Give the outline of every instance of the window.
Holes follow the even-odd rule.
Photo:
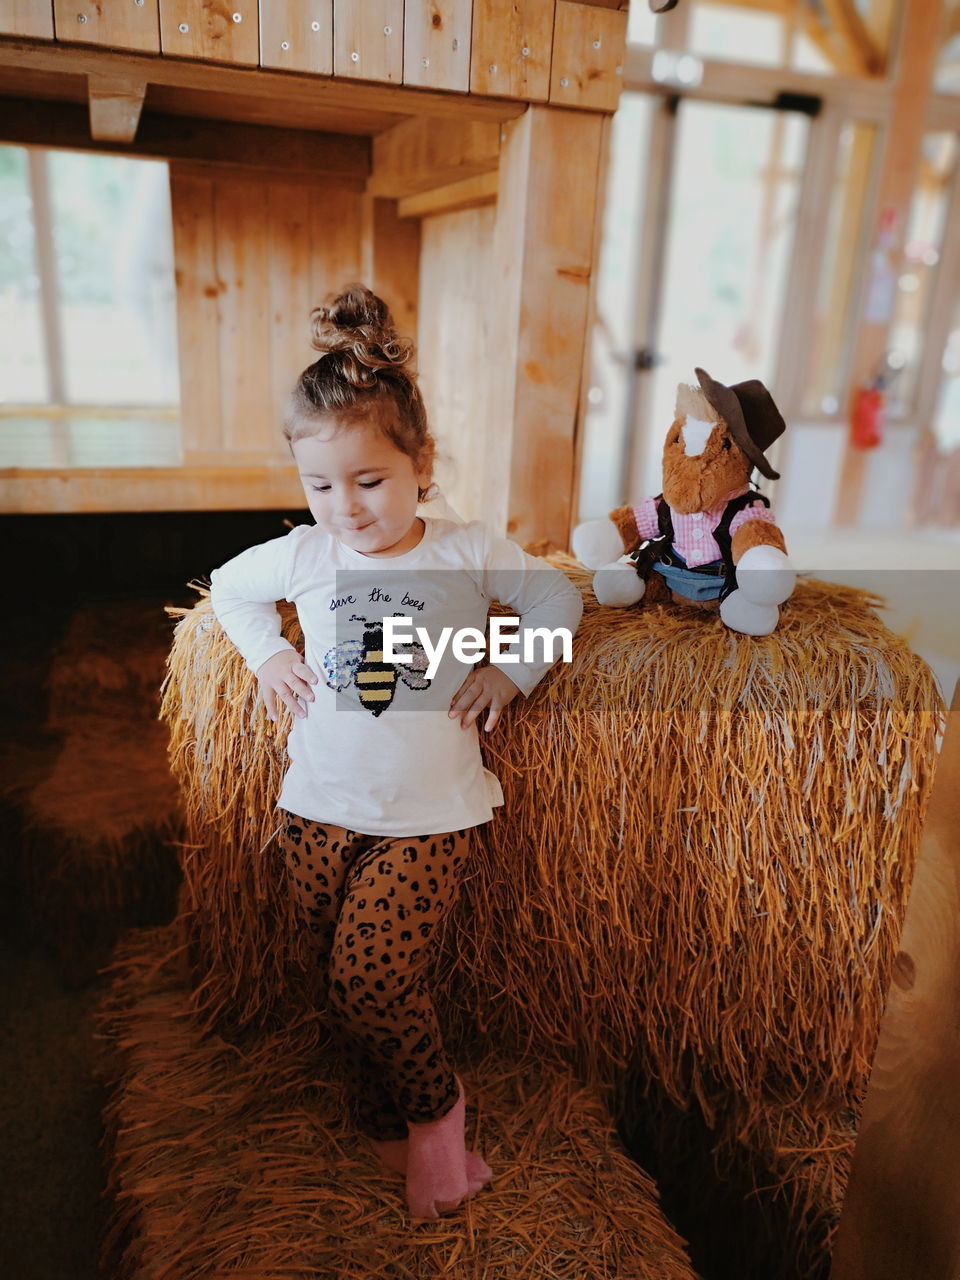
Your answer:
[[[53,467],[178,465],[180,461],[179,398],[172,232],[167,166],[158,162],[63,151],[0,147],[0,466]]]

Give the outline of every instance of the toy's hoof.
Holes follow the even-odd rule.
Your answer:
[[[642,599],[646,585],[643,579],[638,576],[633,565],[626,560],[604,565],[598,570],[593,579],[593,587],[596,598],[601,605],[612,607],[626,607],[635,603]]]
[[[758,605],[779,605],[792,594],[796,581],[796,572],[790,567],[788,559],[778,548],[768,545],[758,545],[748,549],[740,559],[736,567],[738,589],[748,601]]]
[[[574,530],[571,539],[572,554],[587,568],[598,570],[608,565],[624,554],[624,543],[616,525],[609,519],[600,519],[579,524]]]
[[[759,636],[770,634],[776,628],[779,617],[779,609],[774,605],[757,604],[747,599],[741,589],[734,591],[720,603],[720,616],[724,623],[732,630],[745,634]]]

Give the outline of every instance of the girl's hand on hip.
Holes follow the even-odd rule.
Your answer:
[[[304,717],[308,714],[306,708],[301,706],[299,697],[312,702],[315,698],[311,685],[317,683],[318,677],[305,663],[298,652],[284,649],[266,660],[256,672],[260,692],[270,721],[277,721],[281,702],[289,706],[296,716]]]
[[[503,708],[519,691],[518,687],[498,666],[484,665],[469,674],[452,699],[448,714],[449,718],[460,718],[461,728],[468,728],[487,706],[491,709],[484,725],[485,731],[490,731],[496,724]]]

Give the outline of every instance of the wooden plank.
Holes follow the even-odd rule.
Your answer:
[[[469,88],[470,72],[470,58],[473,0],[430,0],[424,3],[410,3],[405,11],[403,77],[404,84],[467,92]]]
[[[479,0],[474,5],[471,62],[470,89],[475,93],[545,102],[549,93],[554,17],[554,0]]]
[[[140,5],[133,0],[112,0],[111,4],[99,0],[54,0],[55,33],[58,41],[80,42],[152,53],[160,52],[158,0],[145,0]]]
[[[0,0],[0,34],[5,35],[30,37],[41,39],[54,39],[54,26],[52,0]]]
[[[403,80],[403,40],[404,0],[334,0],[334,74],[339,77],[398,83]]]
[[[960,1273],[960,1115],[955,1084],[960,1075],[960,803],[960,684],[956,686],[927,812],[890,987],[833,1253],[831,1280],[952,1280]]]
[[[905,0],[888,126],[885,137],[870,246],[878,253],[887,253],[895,271],[899,266],[925,126],[925,110],[931,91],[944,0]],[[872,378],[887,349],[892,314],[880,308],[868,278],[861,303],[856,345],[852,362],[851,395]],[[842,528],[857,524],[865,476],[866,451],[854,448],[847,439],[834,511],[834,523]],[[886,235],[890,236],[889,247],[882,244]]]
[[[534,106],[503,130],[490,306],[496,350],[490,364],[491,388],[486,435],[492,452],[504,459],[506,472],[498,489],[508,495],[507,532],[519,542],[544,538],[557,548],[567,547],[571,525],[575,441],[581,374],[586,348],[590,281],[593,265],[595,219],[603,206],[600,189],[604,117],[595,113]]]
[[[487,404],[491,388],[491,336],[500,319],[491,313],[488,302],[495,216],[492,206],[430,218],[422,224],[420,289],[421,299],[418,339],[420,385],[439,452],[434,477],[447,499],[464,519],[481,519],[501,532],[505,526],[507,456],[499,451],[500,438],[509,450],[509,434],[500,430],[492,439],[488,434],[492,418]]]
[[[272,394],[270,437],[273,453],[286,458],[290,456],[281,428],[288,399],[300,373],[318,357],[310,345],[310,312],[315,303],[311,280],[311,188],[283,182],[271,182],[268,187],[268,296],[270,321],[269,372]]]
[[[259,61],[259,20],[257,0],[198,0],[160,0],[160,33],[162,52],[167,55],[227,63],[256,66]]]
[[[222,410],[222,447],[227,450],[272,451],[272,392],[268,375],[270,332],[268,307],[267,188],[247,180],[216,179],[214,212],[216,267],[219,285],[220,395]]]
[[[271,461],[258,465],[225,466],[222,458],[216,465],[137,468],[32,469],[0,468],[0,513],[62,513],[101,512],[305,509],[303,492],[294,468]]]
[[[151,86],[150,99],[173,113],[178,98],[190,96],[188,112],[226,118],[231,101],[258,103],[264,124],[314,125],[310,113],[324,111],[339,115],[338,132],[353,133],[359,131],[354,121],[359,112],[433,116],[439,119],[505,120],[522,114],[524,104],[475,94],[461,95],[415,87],[303,75],[175,58],[160,58],[90,46],[63,46],[11,37],[0,39],[0,67],[16,73],[52,73],[60,80],[87,74],[141,74]],[[207,104],[202,112],[197,108],[202,102]]]
[[[459,121],[439,131],[429,120],[414,118],[403,122],[373,139],[372,170],[367,189],[371,194],[399,198],[497,169],[500,144],[500,125],[490,122]]]
[[[260,0],[260,62],[262,66],[327,75],[333,74],[333,0]]]
[[[161,115],[147,110],[142,117],[136,140],[123,146],[98,145],[95,149],[153,158],[195,160],[262,172],[269,170],[300,174],[315,184],[319,172],[330,184],[364,187],[370,168],[370,145],[367,139],[312,131],[286,130]],[[93,149],[87,110],[74,105],[6,99],[0,117],[0,139],[28,145],[49,145],[64,148]]]
[[[359,193],[337,189],[325,190],[315,188],[311,195],[311,257],[310,262],[311,306],[316,306],[343,289],[344,285],[363,279],[363,247],[364,197]]]
[[[627,27],[627,12],[562,0],[557,0],[550,89],[550,102],[557,104],[612,112],[616,110],[622,89]]]
[[[88,82],[89,120],[90,135],[92,140],[111,142],[126,146],[135,139],[147,88],[145,81],[137,81],[116,77],[90,77]]]
[[[498,173],[494,171],[401,199],[397,205],[398,216],[402,218],[413,217],[417,218],[432,217],[474,207],[496,203],[498,184]]]
[[[414,220],[400,220],[397,215],[396,201],[365,194],[361,203],[363,224],[362,259],[363,279],[388,305],[401,335],[415,336],[417,331],[419,290],[420,224]]]
[[[182,443],[184,450],[221,450],[220,356],[218,295],[220,287],[216,269],[214,231],[214,180],[212,174],[192,173],[176,163],[170,166],[171,199],[176,289]]]

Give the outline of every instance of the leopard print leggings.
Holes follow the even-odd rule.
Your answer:
[[[453,904],[469,860],[470,830],[399,838],[368,835],[323,822],[307,820],[280,808],[280,840],[299,921],[314,936],[320,965],[327,968],[327,992],[332,1028],[356,1070],[347,1087],[352,1120],[362,1133],[382,1141],[407,1137],[407,1123],[441,1119],[457,1103],[459,1092],[452,1065],[445,1052],[427,984],[436,927]]]

